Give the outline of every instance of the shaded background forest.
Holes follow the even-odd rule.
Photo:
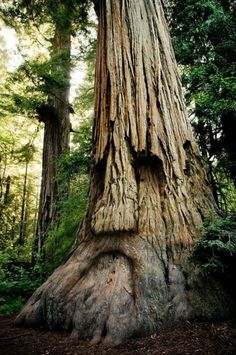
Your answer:
[[[0,41],[1,45],[0,56],[1,65],[0,104],[0,275],[0,313],[6,314],[17,311],[34,290],[66,257],[75,241],[76,234],[86,206],[91,164],[93,106],[94,92],[93,88],[96,46],[96,17],[89,1],[59,1],[46,0],[37,2],[21,1],[3,2],[1,6]],[[212,274],[223,282],[230,292],[235,292],[233,285],[233,270],[235,266],[236,242],[236,135],[236,81],[235,77],[236,39],[236,3],[228,0],[191,0],[183,1],[177,0],[164,2],[186,98],[191,122],[201,152],[202,158],[219,210],[219,218],[211,217],[200,230],[202,236],[196,244],[192,257],[196,265],[196,270],[206,276]],[[55,102],[71,86],[71,95],[64,100],[70,115],[70,149],[66,149],[55,159],[56,173],[54,178],[57,189],[56,198],[51,203],[51,209],[57,212],[48,218],[43,235],[38,232],[41,177],[45,122],[45,110],[55,108]],[[55,50],[55,39],[59,31],[61,38],[69,34],[71,40],[70,50]],[[13,49],[8,43],[14,39],[18,46]],[[191,170],[191,161],[186,168]],[[12,56],[12,50],[17,52]]]

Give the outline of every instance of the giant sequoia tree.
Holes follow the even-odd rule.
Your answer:
[[[45,325],[51,328],[59,327],[72,330],[73,338],[91,338],[93,343],[101,342],[117,344],[128,337],[153,333],[167,322],[196,315],[215,316],[221,313],[219,295],[215,290],[207,295],[207,287],[200,290],[200,284],[190,284],[186,259],[203,218],[215,209],[213,198],[202,168],[198,151],[187,118],[173,52],[160,0],[116,0],[101,0],[98,11],[99,19],[98,44],[96,72],[96,91],[93,162],[88,208],[78,233],[77,244],[68,258],[33,295],[17,318],[17,323],[25,325]]]

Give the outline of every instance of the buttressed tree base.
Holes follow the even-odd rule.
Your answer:
[[[25,326],[45,325],[51,329],[60,328],[71,330],[74,339],[90,339],[93,344],[100,342],[115,345],[132,336],[143,336],[153,333],[170,322],[181,319],[188,319],[195,316],[209,318],[227,315],[228,309],[225,305],[225,295],[217,285],[208,281],[206,286],[203,281],[195,280],[187,260],[194,240],[205,217],[215,209],[214,201],[202,167],[197,147],[188,121],[173,51],[160,0],[101,0],[99,6],[99,23],[96,74],[96,90],[93,163],[88,208],[78,233],[77,244],[68,258],[32,296],[15,321]]]

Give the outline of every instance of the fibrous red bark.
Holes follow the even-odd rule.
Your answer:
[[[18,317],[17,323],[29,325],[43,324],[53,328],[59,327],[71,329],[74,338],[89,338],[94,343],[100,342],[116,344],[131,336],[151,334],[169,322],[201,315],[210,317],[223,314],[220,306],[223,299],[218,291],[211,297],[207,287],[201,289],[199,284],[191,285],[187,273],[187,259],[198,230],[204,218],[214,210],[214,201],[203,170],[187,117],[173,52],[160,0],[101,0],[99,8],[99,24],[96,81],[96,93],[94,135],[94,158],[88,207],[78,234],[77,244],[69,257],[36,292],[31,298]]]

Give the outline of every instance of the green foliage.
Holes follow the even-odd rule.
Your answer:
[[[205,223],[202,237],[198,239],[195,245],[193,252],[192,258],[199,263],[201,271],[204,276],[213,275],[217,276],[222,275],[228,278],[233,277],[234,269],[236,262],[236,215],[232,215],[224,218],[215,218],[212,220]]]
[[[3,78],[6,74],[7,69],[7,65],[9,58],[9,54],[7,53],[6,46],[6,42],[4,38],[0,32],[0,64],[1,62],[0,71],[0,77]],[[0,21],[0,31],[1,31],[2,27],[1,25],[2,25]]]
[[[94,65],[90,65],[90,77],[87,81],[91,88],[89,95],[83,94],[83,104],[75,104],[75,109],[82,119],[79,127],[74,133],[73,148],[69,154],[63,156],[58,163],[59,173],[57,177],[60,182],[60,189],[65,190],[60,192],[61,199],[58,205],[59,222],[52,227],[45,248],[45,265],[41,266],[43,261],[36,257],[37,261],[35,267],[41,275],[49,274],[65,258],[74,242],[77,230],[87,203],[88,178],[90,168],[91,136],[91,108],[93,104],[93,81],[92,74]],[[58,93],[69,85],[68,78],[68,68],[71,64],[71,59],[68,52],[55,52],[53,46],[48,44],[48,51],[33,56],[33,59],[28,59],[14,72],[9,75],[6,84],[1,93],[2,100],[0,106],[2,117],[6,118],[13,114],[16,119],[17,115],[24,123],[24,117],[34,117],[39,115],[39,109],[43,104],[47,104],[48,95],[57,97]],[[2,220],[4,227],[0,233],[0,242],[3,249],[12,253],[13,249],[17,250],[19,255],[29,261],[31,259],[33,236],[29,230],[26,231],[27,236],[21,248],[17,243],[19,231],[22,224],[19,220],[15,221],[15,214],[21,216],[23,192],[21,188],[8,194],[9,206],[4,205]],[[26,3],[22,2],[12,4],[19,8],[12,9],[8,7],[6,11],[14,11],[12,19],[17,20],[19,27],[32,26],[32,15],[39,10],[38,6],[44,6],[51,6],[46,17],[52,22],[54,27],[51,31],[51,36],[60,25],[65,28],[69,24],[63,24],[63,17],[68,10],[71,14],[75,15],[70,7],[75,2],[71,1],[65,3],[61,1],[57,2],[53,1],[35,2],[35,8],[25,8]],[[21,137],[15,137],[10,150],[12,155],[11,162],[15,165],[30,162],[34,152],[34,145],[31,140],[27,143],[19,146],[18,142],[25,139],[23,133]],[[3,193],[3,201],[5,194],[7,177],[3,177],[2,181]],[[7,159],[5,164],[8,170],[10,151],[4,152]],[[34,202],[30,205],[36,204],[35,198],[27,188],[27,199],[34,197]],[[10,196],[14,202],[15,210],[13,213],[12,203],[10,203]],[[72,26],[71,32],[73,36],[73,29],[78,28],[78,24]],[[36,218],[35,210],[31,208],[29,213],[33,212]],[[90,44],[84,52],[89,53]],[[27,219],[29,209],[25,208]],[[14,178],[19,179],[19,171]],[[86,5],[86,1],[81,1],[80,4]],[[35,22],[43,20],[41,18],[37,18]],[[60,28],[62,37],[64,28]],[[34,233],[36,224],[34,219]],[[95,51],[93,46],[93,59]],[[10,140],[7,135],[5,140]],[[32,11],[30,17],[28,11]],[[33,23],[36,27],[39,23]],[[5,141],[2,147],[5,149]],[[83,9],[87,12],[87,7]],[[26,207],[30,204],[26,202]],[[13,182],[13,176],[10,181]]]
[[[15,313],[20,310],[23,306],[25,302],[25,300],[21,297],[14,298],[11,296],[3,296],[5,297],[0,297],[0,314],[3,315],[7,315]]]
[[[4,250],[8,248],[15,249],[19,241],[20,229],[25,238],[25,249],[27,251],[31,242],[35,227],[35,215],[36,203],[35,198],[37,193],[36,186],[38,177],[34,175],[32,171],[35,167],[38,150],[36,149],[38,130],[38,126],[31,125],[23,120],[17,124],[18,120],[12,117],[8,117],[6,126],[5,121],[0,119],[0,126],[2,134],[0,136],[0,227],[0,249]],[[22,215],[22,208],[24,212]]]
[[[76,144],[71,152],[63,155],[58,162],[58,174],[57,179],[60,180],[60,187],[65,186],[65,190],[64,199],[61,199],[58,206],[59,214],[59,223],[49,233],[45,246],[45,264],[43,267],[43,274],[46,275],[50,274],[67,256],[76,238],[76,234],[85,211],[87,205],[89,181],[89,174],[91,166],[92,130],[92,123],[90,118],[81,123],[76,134]],[[63,196],[63,191],[60,191],[61,196]]]
[[[20,113],[29,116],[37,116],[37,111],[42,105],[47,103],[48,94],[55,97],[57,97],[59,90],[63,90],[69,86],[69,82],[67,77],[68,69],[70,66],[70,61],[67,53],[62,52],[53,56],[48,60],[39,56],[34,59],[25,61],[17,70],[12,73],[8,74],[5,86],[2,90],[1,96],[2,98],[0,106],[1,113]]]
[[[45,257],[44,261],[38,257],[36,263],[32,269],[31,263],[36,225],[37,190],[34,188],[38,183],[35,176],[41,172],[34,168],[35,158],[35,139],[41,127],[38,123],[34,133],[36,121],[27,119],[33,117],[39,118],[39,108],[48,103],[48,96],[60,97],[60,92],[69,86],[68,74],[73,61],[68,51],[55,50],[55,32],[59,30],[61,37],[69,31],[72,36],[79,30],[85,31],[87,24],[87,14],[88,10],[87,1],[25,1],[21,1],[4,2],[0,6],[0,15],[8,25],[13,26],[19,33],[23,33],[23,41],[27,32],[33,44],[32,48],[34,52],[31,58],[32,50],[24,56],[24,62],[13,72],[7,74],[4,70],[5,80],[0,89],[1,98],[0,109],[0,126],[1,130],[0,145],[0,247],[2,251],[0,255],[0,313],[11,313],[17,311],[48,274],[63,261],[68,254],[75,240],[77,231],[86,206],[89,180],[91,141],[91,107],[93,103],[93,89],[89,90],[88,95],[85,94],[83,103],[80,107],[75,104],[76,110],[82,118],[82,122],[74,135],[73,149],[58,162],[59,170],[58,180],[65,182],[65,194],[58,207],[59,213],[59,222],[50,232],[45,248]],[[46,46],[42,51],[35,47],[40,32],[39,40]],[[19,236],[23,225],[24,235],[23,242],[19,244]],[[93,69],[91,65],[89,86],[93,87],[91,81]],[[24,131],[26,121],[30,129]],[[44,35],[48,37],[43,41]],[[21,214],[24,208],[24,216]]]
[[[76,97],[73,104],[78,114],[82,121],[90,121],[90,125],[92,125],[93,112],[94,106],[94,95],[95,97],[94,89],[95,67],[96,48],[97,44],[97,38],[92,35],[87,38],[88,42],[86,46],[84,45],[80,45],[80,55],[79,59],[86,65],[86,74],[85,78],[80,86]],[[79,135],[74,135],[74,142],[77,143],[81,140]]]
[[[89,1],[85,0],[76,1],[72,0],[65,1],[63,0],[44,0],[28,1],[23,0],[19,1],[4,1],[0,8],[0,16],[7,25],[13,28],[20,34],[24,29],[24,36],[28,35],[32,41],[31,45],[39,44],[41,39],[44,46],[38,49],[38,54],[32,53],[29,60],[28,55],[24,55],[24,61],[15,72],[9,74],[1,96],[0,112],[5,113],[19,113],[30,116],[37,116],[37,109],[47,103],[48,95],[58,98],[61,91],[69,87],[69,73],[73,62],[70,50],[70,45],[68,38],[76,35],[78,31],[87,34],[89,25],[88,21]],[[59,41],[66,41],[67,45],[67,49],[61,49]],[[69,37],[63,38],[64,35]]]
[[[212,182],[216,199],[221,208],[227,209],[223,201],[232,191],[231,187],[229,192],[224,189],[224,195],[222,199],[222,185],[229,177],[236,187],[236,141],[233,133],[236,128],[236,42],[236,12],[235,4],[228,0],[188,0],[184,2],[180,0],[172,0],[170,4],[171,13],[170,20],[175,51],[179,63],[183,65],[182,70],[182,78],[186,91],[186,97],[192,117],[192,124],[209,171],[209,177]],[[234,191],[234,200],[236,195]]]
[[[75,147],[74,147],[73,151],[63,156],[58,163],[59,170],[59,174],[58,179],[66,181],[67,180],[73,178],[78,174],[87,174],[90,172],[91,162],[92,138],[92,122],[90,118],[81,123],[78,129],[74,138]]]
[[[60,195],[65,197],[61,199],[58,207],[59,211],[59,224],[53,228],[49,234],[45,247],[45,253],[46,257],[45,264],[43,268],[43,273],[47,275],[65,259],[76,239],[76,234],[85,211],[88,197],[89,179],[89,175],[91,167],[92,135],[92,113],[94,101],[94,65],[96,42],[92,40],[83,53],[83,60],[85,60],[87,69],[85,80],[79,89],[79,93],[74,102],[73,106],[80,118],[79,127],[74,131],[72,148],[70,152],[62,156],[58,162],[58,174],[57,178],[60,182],[59,185],[61,190],[64,188],[65,191],[60,191]]]
[[[15,312],[22,308],[23,305],[26,301],[40,284],[42,281],[36,271],[30,268],[30,264],[21,259],[18,254],[17,254],[12,251],[8,252],[4,252],[0,252],[0,314],[10,314]]]
[[[8,112],[3,112],[0,110],[0,208],[0,250],[11,254],[16,249],[23,257],[30,261],[32,237],[35,229],[35,215],[38,178],[33,172],[37,165],[37,159],[38,149],[35,148],[38,143],[38,134],[41,126],[19,115],[13,115]],[[19,248],[20,231],[25,243],[24,248]],[[6,105],[3,89],[1,86],[1,105]]]
[[[79,29],[85,30],[88,20],[89,1],[87,0],[41,0],[23,0],[15,1],[3,0],[3,1],[0,7],[0,16],[9,27],[16,27],[21,25],[28,26],[32,23],[37,27],[44,23],[51,22],[57,26],[62,31],[66,31],[70,26],[74,32]]]
[[[48,275],[65,259],[71,249],[72,246],[75,241],[78,228],[84,214],[87,202],[88,191],[89,181],[88,175],[80,175],[75,177],[73,182],[71,182],[71,188],[70,195],[68,199],[60,203],[59,214],[60,212],[60,218],[58,226],[56,227],[50,232],[45,245],[45,262],[43,266],[43,274]]]
[[[17,162],[24,162],[28,163],[33,160],[34,156],[35,151],[36,153],[36,147],[31,143],[29,142],[27,143],[19,148],[20,149],[15,150],[14,154],[16,159],[19,161]]]
[[[50,274],[67,256],[76,238],[76,234],[85,211],[88,197],[89,175],[91,164],[92,134],[92,123],[91,118],[86,118],[80,125],[75,135],[74,142],[75,143],[74,148],[71,152],[63,155],[58,162],[58,175],[57,177],[60,181],[60,187],[66,186],[65,187],[64,199],[61,199],[58,206],[59,214],[59,221],[58,225],[54,227],[48,235],[45,247],[45,264],[43,267],[43,273],[46,275]],[[60,191],[61,196],[63,196],[63,191]]]

